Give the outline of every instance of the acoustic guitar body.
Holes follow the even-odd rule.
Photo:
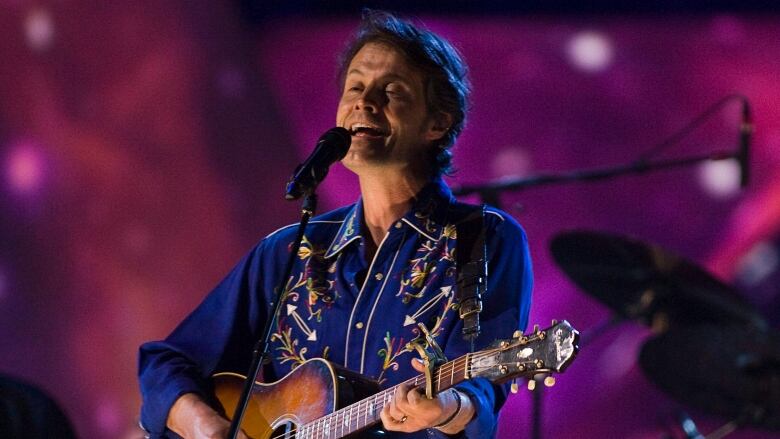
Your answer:
[[[377,393],[380,389],[377,383],[355,373],[332,364],[322,359],[317,358],[306,361],[280,380],[272,383],[255,382],[253,389],[241,427],[252,439],[264,439],[294,437],[294,435],[285,436],[285,432],[292,430],[298,425],[313,421],[349,404]],[[216,397],[224,414],[231,420],[246,379],[243,375],[231,373],[219,373],[212,377]],[[358,434],[362,437],[369,434],[365,433]]]

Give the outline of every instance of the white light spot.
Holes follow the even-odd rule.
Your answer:
[[[491,164],[491,172],[494,178],[498,179],[503,178],[509,178],[526,176],[531,168],[531,160],[528,153],[525,149],[514,146],[505,148],[497,153],[493,158]]]
[[[727,198],[737,193],[740,188],[740,168],[737,160],[719,160],[717,161],[710,161],[701,165],[699,169],[699,180],[702,187],[707,193],[716,198]]]
[[[48,10],[41,8],[35,8],[28,13],[25,19],[24,26],[26,39],[30,48],[37,51],[45,51],[51,46],[54,36],[54,27],[51,15]]]
[[[593,31],[584,31],[578,33],[572,37],[568,44],[567,52],[571,62],[578,68],[585,71],[594,73],[602,71],[608,67],[613,58],[613,49],[612,44],[608,38],[601,33]]]
[[[755,286],[776,270],[780,261],[780,256],[776,247],[766,242],[760,242],[751,248],[749,252],[739,261],[738,271],[739,280],[747,286]]]
[[[10,150],[9,155],[7,159],[5,171],[7,182],[13,192],[23,195],[29,195],[38,191],[42,185],[44,170],[44,160],[40,151],[36,148],[29,144],[20,144]]]

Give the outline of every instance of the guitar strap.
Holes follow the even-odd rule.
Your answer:
[[[456,223],[457,238],[456,247],[456,266],[457,274],[456,297],[459,304],[459,315],[463,322],[463,338],[471,343],[471,350],[474,351],[474,343],[480,332],[479,314],[482,310],[482,294],[486,293],[487,279],[487,255],[484,220],[485,212],[485,205],[475,206],[474,205],[457,205],[456,210],[460,211],[458,217],[462,219]]]

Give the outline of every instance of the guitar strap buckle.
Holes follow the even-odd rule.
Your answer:
[[[433,387],[434,379],[433,374],[436,368],[447,361],[442,350],[423,323],[418,323],[421,333],[421,335],[408,343],[406,348],[414,348],[418,353],[425,367],[425,376],[426,380],[425,389],[425,394],[428,399],[433,399]]]

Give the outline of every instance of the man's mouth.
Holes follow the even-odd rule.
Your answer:
[[[383,129],[378,126],[372,124],[362,123],[355,123],[350,126],[349,132],[352,136],[361,137],[370,137],[374,138],[383,137],[387,136],[387,132]]]

